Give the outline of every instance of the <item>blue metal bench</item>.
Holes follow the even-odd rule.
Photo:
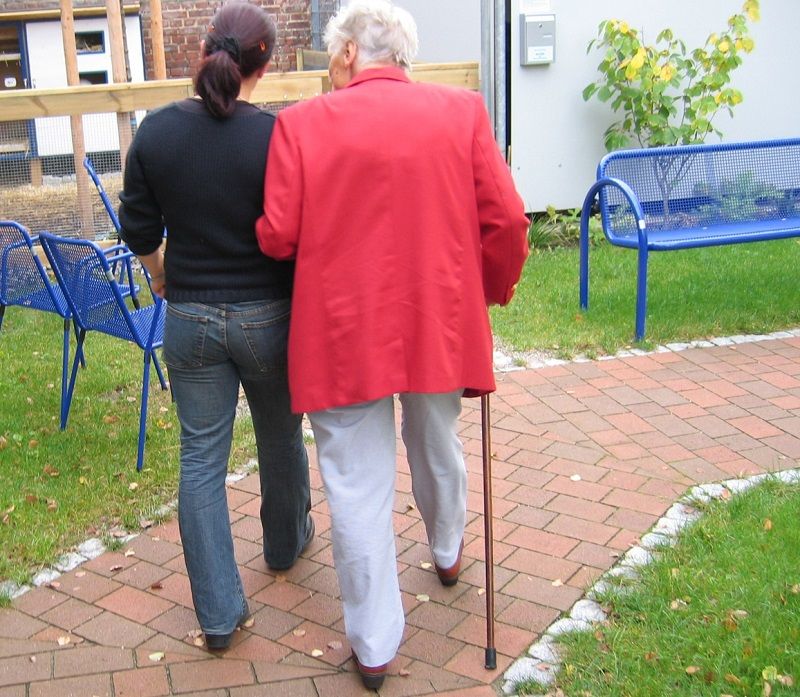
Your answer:
[[[599,202],[603,231],[610,244],[638,250],[638,266],[635,335],[637,341],[643,339],[645,331],[648,255],[650,251],[663,251],[779,239],[800,236],[800,139],[665,147],[613,152],[603,158],[598,167],[597,180],[587,193],[582,210],[580,238],[580,304],[582,309],[588,309],[589,245],[589,221],[596,198]]]

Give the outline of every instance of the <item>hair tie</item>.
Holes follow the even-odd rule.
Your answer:
[[[222,50],[229,54],[234,61],[238,64],[241,58],[241,52],[238,40],[232,37],[214,38],[214,45],[209,53],[212,54]]]

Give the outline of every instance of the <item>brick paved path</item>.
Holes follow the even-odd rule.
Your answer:
[[[484,615],[480,416],[478,400],[467,400],[462,429],[469,469],[469,514],[462,581],[453,588],[442,588],[433,572],[418,512],[413,508],[407,468],[400,456],[395,515],[400,577],[407,617],[406,637],[381,694],[399,696],[437,693],[473,697],[497,695],[501,673],[690,486],[738,475],[795,467],[800,456],[800,337],[558,366],[503,374],[492,400],[494,456],[497,671],[483,669]],[[265,569],[259,542],[257,476],[251,475],[228,488],[237,552],[255,623],[237,634],[232,649],[221,659],[193,645],[192,631],[197,629],[175,520],[149,530],[115,553],[109,552],[16,599],[11,608],[0,610],[0,697],[117,696],[153,697],[162,695],[340,697],[365,693],[349,659],[329,541],[329,518],[317,470],[311,470],[317,535],[309,550],[290,572],[277,576]]]

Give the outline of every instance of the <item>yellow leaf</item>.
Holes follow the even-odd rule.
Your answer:
[[[637,71],[643,67],[646,57],[646,53],[644,49],[640,48],[631,60],[630,65],[637,70]]]
[[[88,484],[86,477],[82,476],[80,477],[79,478],[79,484],[85,486]]]
[[[627,80],[632,81],[637,77],[638,73],[638,69],[635,68],[632,63],[627,66],[625,72],[625,76]]]
[[[708,38],[707,40],[707,44],[714,46],[718,43],[719,39],[717,34],[716,33],[712,33]]]
[[[722,53],[727,53],[730,49],[730,44],[727,40],[722,40],[724,41],[720,41],[716,48]]]
[[[4,450],[8,445],[8,442],[5,436],[0,436],[0,450]]]
[[[622,34],[627,34],[630,32],[630,28],[628,23],[624,21],[621,21],[618,26],[618,31]]]
[[[759,21],[760,17],[760,10],[758,0],[748,0],[745,3],[743,8],[749,19],[754,22]]]
[[[773,524],[771,520],[770,519],[766,519],[763,524],[763,529],[768,532],[772,530]]]
[[[736,685],[738,686],[742,684],[741,679],[737,676],[731,673],[727,673],[724,677],[724,680],[730,684]]]
[[[120,416],[107,414],[102,417],[102,421],[106,424],[111,424],[115,423],[119,421],[119,417]]]
[[[690,665],[690,666],[686,667],[685,671],[687,675],[694,675],[701,671],[703,669],[702,668],[698,666]]]

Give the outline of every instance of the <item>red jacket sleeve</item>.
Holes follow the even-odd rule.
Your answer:
[[[478,217],[480,226],[484,293],[487,304],[505,305],[511,300],[528,253],[527,234],[529,225],[523,202],[516,190],[510,171],[500,153],[493,135],[487,112],[480,95],[476,94],[476,107],[475,130],[473,141],[473,164]]]
[[[279,114],[270,142],[265,178],[264,201],[264,213],[256,222],[256,235],[261,251],[266,255],[279,260],[293,259],[296,255],[301,224],[302,208],[302,163],[286,119]]]

